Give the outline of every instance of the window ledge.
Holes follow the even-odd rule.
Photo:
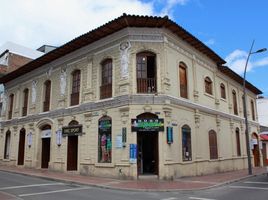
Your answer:
[[[204,91],[204,95],[210,98],[214,99],[215,97],[212,95],[205,92]]]
[[[112,163],[95,163],[95,167],[104,168],[113,168],[116,166]]]

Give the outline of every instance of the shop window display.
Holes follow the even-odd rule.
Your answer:
[[[99,144],[98,161],[101,163],[111,163],[112,157],[112,131],[111,133],[112,122],[111,118],[107,116],[103,116],[99,121],[99,125],[98,144]]]

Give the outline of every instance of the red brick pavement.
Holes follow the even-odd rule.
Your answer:
[[[102,187],[114,189],[132,190],[153,191],[161,191],[184,190],[194,190],[203,189],[215,186],[232,182],[245,178],[249,177],[246,170],[240,170],[229,172],[200,176],[175,179],[174,181],[166,181],[153,179],[143,180],[123,180],[107,178],[94,177],[68,173],[57,172],[46,170],[24,168],[12,166],[13,167],[0,165],[0,170],[5,171],[27,175],[41,177],[56,180],[68,182],[72,182],[80,184],[84,184],[92,186]],[[262,174],[266,172],[266,168],[254,168],[253,173],[255,175]]]

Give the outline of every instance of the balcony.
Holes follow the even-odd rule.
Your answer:
[[[112,84],[108,84],[100,86],[100,99],[103,99],[112,97]]]
[[[157,91],[156,83],[156,79],[154,78],[137,78],[137,93],[156,93]]]

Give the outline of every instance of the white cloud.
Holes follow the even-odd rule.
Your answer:
[[[243,74],[248,54],[246,51],[241,50],[237,49],[238,50],[235,50],[226,57],[225,59],[227,63],[228,68],[229,67],[237,73],[239,74]],[[248,62],[247,71],[250,71],[257,67],[261,67],[267,65],[268,65],[268,57],[267,57],[254,61],[250,61]]]
[[[89,0],[44,0],[40,1],[34,0],[29,0],[25,1],[19,0],[2,0],[1,5],[0,20],[1,18],[0,29],[0,46],[7,41],[12,41],[19,44],[33,48],[36,48],[44,44],[56,45],[61,45],[76,37],[120,16],[124,13],[142,15],[153,15],[153,2],[145,3],[140,0],[107,0],[103,1]]]
[[[187,4],[189,0],[164,0],[164,5],[165,5],[161,11],[160,14],[161,16],[168,15],[172,18],[173,12],[176,6],[180,6],[185,5]]]
[[[208,40],[205,42],[206,45],[211,46],[215,44],[215,39],[212,38]]]

